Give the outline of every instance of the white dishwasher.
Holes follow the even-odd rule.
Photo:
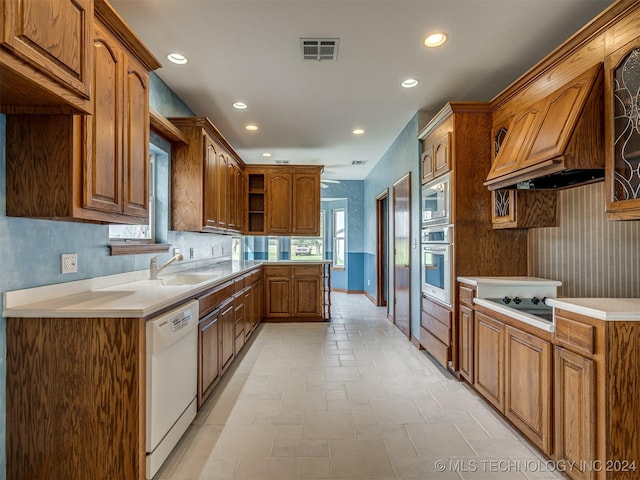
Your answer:
[[[146,478],[151,479],[157,472],[195,417],[197,408],[197,332],[199,312],[199,301],[192,301],[148,321],[146,327]]]

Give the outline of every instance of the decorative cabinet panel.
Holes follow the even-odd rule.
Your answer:
[[[557,226],[557,208],[556,204],[557,192],[550,190],[528,190],[500,189],[491,192],[492,210],[492,225],[494,229],[552,227]]]
[[[251,165],[245,169],[246,182],[243,184],[246,188],[246,234],[261,234],[318,236],[320,232],[320,174],[322,167],[306,167],[298,166],[276,167],[261,165],[257,166]]]
[[[293,266],[293,316],[297,318],[303,317],[318,318],[322,317],[322,265],[315,265],[311,266]]]
[[[93,35],[94,0],[11,0],[2,2],[0,25],[0,103],[3,113],[73,113],[92,114],[91,93],[91,80],[93,76],[91,43]]]
[[[238,183],[244,184],[242,173],[244,163],[212,123],[205,117],[169,118],[188,140],[187,144],[173,144],[171,165],[172,173],[172,229],[184,231],[207,231],[240,232],[243,224],[236,219],[243,217],[244,205],[244,189],[236,187]]]
[[[433,132],[421,138],[422,144],[422,155],[421,160],[422,178],[422,184],[451,170],[451,135],[452,121],[445,121],[442,125],[438,126]]]
[[[474,332],[475,336],[474,343],[474,356],[475,371],[474,386],[482,395],[500,411],[504,412],[504,345],[505,325],[498,321],[482,313],[475,311],[475,317]]]
[[[640,36],[634,40],[607,57],[605,64],[605,131],[607,202],[607,215],[610,220],[621,220],[640,219],[640,131],[638,127],[640,120],[640,100],[638,93],[640,86]]]
[[[550,455],[552,451],[552,407],[551,403],[552,391],[552,347],[550,342],[524,332],[507,324],[505,338],[505,395],[504,414],[534,444],[544,452]]]
[[[120,39],[127,26],[120,23],[108,23],[111,10],[97,10],[92,51],[93,66],[96,73],[93,78],[92,115],[79,116],[57,115],[7,115],[7,215],[112,223],[144,224],[148,222],[148,140],[149,136],[148,71],[160,66],[143,45],[127,43]]]
[[[468,306],[460,305],[459,310],[459,367],[460,375],[473,385],[474,379],[474,350],[473,346],[474,330],[474,314],[473,309]]]

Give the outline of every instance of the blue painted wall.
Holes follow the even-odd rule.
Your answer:
[[[365,289],[368,294],[375,298],[376,289],[376,196],[389,189],[389,209],[388,224],[390,228],[388,241],[389,249],[389,292],[393,292],[393,240],[392,226],[393,184],[409,172],[411,173],[411,330],[412,336],[419,338],[421,288],[420,290],[420,227],[419,196],[420,190],[419,165],[418,114],[415,114],[364,181],[364,247],[363,270]],[[389,313],[394,314],[393,296],[389,293]]]
[[[148,268],[151,255],[110,256],[108,246],[108,226],[66,222],[6,217],[6,117],[0,114],[0,293],[13,290],[144,269]],[[211,246],[216,245],[216,252],[220,252],[223,245],[226,253],[231,251],[231,237],[219,235],[168,231],[168,217],[159,222],[159,238],[187,253],[185,262],[192,261],[188,258],[189,248],[194,247],[194,261],[211,258]],[[150,106],[165,116],[193,116],[193,112],[170,90],[158,76],[152,73],[150,79]],[[5,402],[6,393],[6,321],[0,315],[0,479],[6,476]],[[164,210],[168,212],[170,144],[152,133],[151,141],[166,152],[158,165],[158,171],[163,180],[158,187],[158,196],[163,198]],[[60,275],[60,253],[76,252],[78,256],[78,273]],[[161,262],[171,257],[170,253],[159,256]],[[3,300],[0,296],[0,313],[3,308]]]

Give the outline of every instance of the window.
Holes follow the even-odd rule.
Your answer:
[[[316,237],[299,237],[291,238],[290,243],[290,259],[298,261],[303,260],[316,261],[324,259],[324,211],[320,211],[320,236]]]
[[[334,247],[333,252],[333,263],[335,267],[345,267],[345,224],[346,226],[345,217],[345,209],[333,209],[333,243]]]
[[[233,237],[232,240],[232,246],[231,257],[232,261],[238,261],[243,260],[242,243],[243,245],[242,238],[243,237]]]
[[[270,236],[267,238],[268,246],[268,260],[280,260],[280,250],[279,245],[280,247],[279,237],[275,236]]]

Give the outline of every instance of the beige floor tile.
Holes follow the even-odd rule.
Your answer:
[[[241,458],[237,467],[234,478],[241,480],[278,480],[299,479],[300,458]]]
[[[303,391],[285,392],[283,397],[282,408],[282,413],[299,412],[310,412],[327,411],[328,407],[328,404],[325,391],[321,390],[315,390],[313,391]]]
[[[358,367],[326,367],[323,369],[326,382],[327,381],[354,381],[358,382],[362,380],[359,369]]]
[[[175,470],[170,478],[174,480],[189,479],[229,479],[233,478],[238,464],[239,459],[230,457],[219,458],[215,457],[210,457],[203,461],[193,460],[185,461],[181,462]]]
[[[275,437],[276,427],[272,425],[257,425],[226,425],[220,436],[214,452],[216,457],[266,457],[270,456]]]
[[[318,412],[316,413],[305,413],[303,423],[303,438],[308,439],[354,439],[354,428],[350,412]]]
[[[364,424],[354,425],[355,434],[357,439],[377,439],[381,440],[394,439],[404,439],[408,440],[407,432],[402,424],[381,424],[377,423],[375,424]]]
[[[406,425],[407,431],[417,451],[419,456],[435,458],[445,458],[452,455],[470,456],[477,455],[471,447],[458,431],[450,425],[444,424],[428,424],[422,425],[416,424]]]
[[[408,424],[414,424],[425,423],[423,418],[413,401],[409,400],[393,399],[374,399],[370,401],[372,409],[378,423],[387,424],[387,423]]]
[[[407,438],[392,438],[388,439],[384,439],[383,441],[388,455],[391,460],[402,458],[411,457],[409,458],[417,457],[417,453],[411,441]]]
[[[207,424],[225,424],[229,425],[236,424],[249,424],[254,422],[254,419],[258,413],[272,415],[276,415],[280,413],[283,402],[279,400],[237,399],[232,405],[231,409],[214,406],[204,423]]]
[[[276,427],[275,440],[286,439],[302,439],[303,433],[303,428],[302,424],[298,425],[281,425]]]
[[[274,414],[260,412],[256,414],[253,423],[257,424],[261,423],[275,425],[302,425],[302,418],[303,414],[299,412]]]
[[[328,479],[332,478],[331,465],[329,458],[319,457],[311,457],[307,458],[301,458],[300,478],[305,480],[310,479]]]
[[[349,478],[358,479],[376,479],[388,477],[393,477],[393,473],[390,461],[382,440],[334,440],[330,441],[330,456],[332,473],[335,478],[345,479]]]
[[[328,445],[328,441],[323,439],[279,439],[274,442],[271,457],[328,457],[329,453]]]

